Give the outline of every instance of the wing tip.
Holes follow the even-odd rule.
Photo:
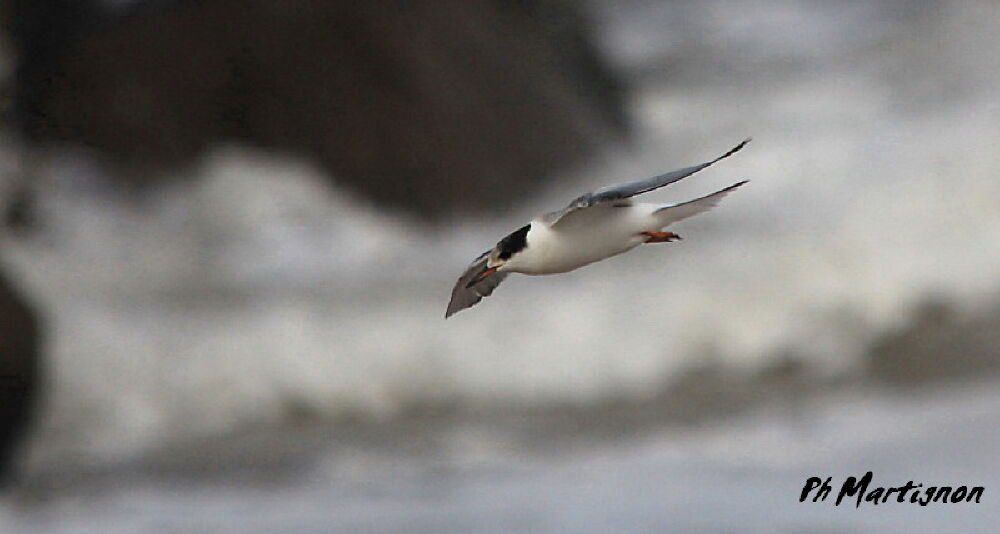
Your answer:
[[[739,151],[752,141],[752,137],[747,137],[734,147],[727,152],[721,156],[715,159],[712,163],[713,163],[726,158],[734,154]]]
[[[471,304],[464,306],[456,306],[454,302],[449,302],[449,305],[445,313],[444,318],[446,320],[457,313],[463,310],[471,307],[480,302],[477,300]]]
[[[724,196],[746,184],[751,180],[745,179],[735,183],[707,196],[711,197],[717,195]]]
[[[457,313],[463,310],[470,308],[478,303],[482,300],[482,296],[469,303],[463,305],[457,301],[454,296],[453,296],[449,303],[445,313],[444,318],[446,320]]]

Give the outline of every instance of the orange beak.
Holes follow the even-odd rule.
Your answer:
[[[470,280],[466,287],[470,288],[477,283],[492,275],[496,273],[499,267],[488,268],[484,266],[484,270]]]
[[[480,281],[497,272],[498,268],[499,267],[491,267],[493,268],[489,268],[485,271],[479,275],[477,281]]]

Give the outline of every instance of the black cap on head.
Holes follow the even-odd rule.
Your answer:
[[[528,224],[505,237],[498,243],[497,247],[499,251],[499,258],[505,260],[509,259],[512,255],[524,249],[527,245],[526,237],[531,225]]]

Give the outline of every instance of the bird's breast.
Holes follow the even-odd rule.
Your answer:
[[[553,274],[567,272],[597,261],[628,251],[645,241],[641,233],[649,223],[633,220],[635,214],[630,214],[621,209],[619,213],[611,213],[617,217],[609,217],[594,224],[573,226],[565,228],[553,227],[534,223],[527,236],[527,247],[512,259],[506,270],[528,274]]]

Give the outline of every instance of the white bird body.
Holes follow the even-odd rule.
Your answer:
[[[626,252],[646,242],[649,238],[641,232],[656,232],[666,225],[661,222],[664,218],[656,213],[663,205],[643,203],[620,207],[604,206],[591,208],[586,214],[573,221],[568,221],[552,227],[540,217],[533,220],[526,237],[527,244],[521,253],[514,255],[504,264],[503,271],[534,275],[555,274],[568,272],[597,261]]]
[[[740,150],[750,140],[747,139],[720,157],[702,164],[681,169],[647,179],[606,188],[580,196],[563,209],[543,215],[505,237],[492,248],[476,258],[455,284],[445,317],[472,306],[491,293],[509,273],[540,275],[564,273],[609,257],[626,252],[642,244],[669,242],[681,239],[677,234],[661,231],[673,223],[708,210],[715,206],[729,193],[747,182],[742,181],[711,194],[685,202],[667,205],[632,202],[631,197],[662,187],[691,175]]]

